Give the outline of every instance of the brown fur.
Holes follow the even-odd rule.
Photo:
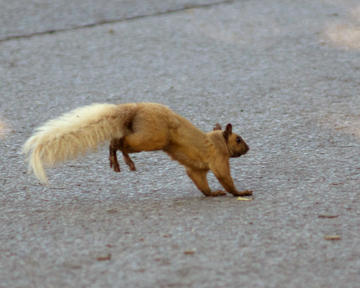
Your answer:
[[[127,165],[135,172],[136,167],[128,154],[145,151],[163,150],[173,159],[185,166],[188,175],[203,194],[207,196],[216,196],[225,195],[223,191],[211,192],[206,178],[207,172],[211,170],[228,193],[238,196],[252,195],[251,191],[239,191],[235,188],[230,173],[229,158],[244,155],[249,149],[246,143],[237,135],[233,133],[231,124],[227,125],[225,130],[221,131],[221,127],[218,123],[212,132],[206,133],[202,132],[186,119],[161,104],[151,103],[126,104],[103,106],[109,104],[97,104],[86,106],[74,111],[87,111],[86,107],[90,107],[95,111],[93,119],[87,115],[82,121],[81,114],[77,115],[76,126],[72,129],[71,121],[74,117],[72,112],[68,113],[71,117],[60,117],[61,121],[53,120],[40,127],[39,131],[26,142],[24,146],[25,152],[30,153],[30,166],[41,180],[46,179],[46,175],[35,169],[42,168],[42,163],[50,166],[83,153],[90,149],[95,147],[94,141],[99,144],[106,140],[110,141],[109,152],[110,165],[116,172],[120,172],[120,168],[115,151],[120,150]],[[81,139],[83,134],[87,137],[92,134],[93,130],[102,135],[97,139],[92,139],[88,146],[86,139]],[[69,120],[64,128],[58,123],[65,120]],[[96,116],[96,105],[103,110]],[[57,155],[57,151],[61,151],[62,155]],[[106,133],[97,131],[105,129]]]

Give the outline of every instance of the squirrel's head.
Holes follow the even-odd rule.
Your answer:
[[[222,134],[225,140],[230,156],[231,157],[240,157],[240,156],[245,154],[249,151],[249,147],[243,139],[238,135],[234,133],[232,133],[232,125],[230,122],[226,127],[224,131],[222,131]],[[218,130],[222,130],[221,125],[217,123],[214,128],[214,131]]]

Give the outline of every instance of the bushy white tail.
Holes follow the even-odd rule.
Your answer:
[[[121,105],[105,104],[92,104],[92,105],[81,107],[65,114],[56,119],[51,120],[47,122],[42,126],[36,129],[35,133],[29,138],[23,146],[23,153],[27,154],[29,163],[29,170],[34,172],[37,178],[43,183],[47,183],[47,178],[44,167],[52,167],[57,163],[76,158],[81,154],[85,154],[87,151],[96,149],[99,145],[114,138],[119,138],[123,136],[124,123],[129,116],[128,111],[121,109]]]

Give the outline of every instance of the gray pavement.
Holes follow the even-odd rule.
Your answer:
[[[156,15],[178,11],[190,8],[203,7],[220,3],[233,2],[230,0],[174,0],[170,1],[152,0],[109,0],[105,1],[91,0],[79,0],[75,1],[69,0],[54,1],[42,0],[31,1],[23,0],[7,1],[9,0],[0,0],[0,40],[8,40],[21,37],[70,29],[75,29],[81,27],[90,27],[105,23],[122,21],[152,15]]]
[[[103,18],[113,23],[97,25],[101,21],[92,14],[92,2],[79,1],[78,12],[70,15],[65,1],[56,4],[68,19],[53,19],[47,10],[38,8],[20,9],[26,19],[20,19],[18,25],[6,14],[22,2],[1,1],[0,72],[0,119],[10,130],[0,141],[0,287],[358,287],[360,278],[360,213],[359,209],[360,93],[360,4],[356,1],[309,0],[281,1],[252,0],[210,5],[213,1],[161,1],[141,6],[141,1],[109,1],[102,8]],[[36,126],[73,108],[95,102],[123,102],[153,101],[166,104],[204,130],[210,130],[215,122],[232,123],[234,128],[250,145],[251,150],[245,157],[231,160],[232,172],[237,188],[254,190],[254,200],[245,202],[229,196],[211,199],[202,196],[184,173],[184,169],[161,152],[142,153],[132,156],[139,171],[133,173],[124,168],[120,175],[112,172],[108,166],[106,146],[76,161],[48,170],[50,186],[41,186],[33,176],[27,174],[23,156],[19,153],[21,146]],[[202,3],[207,6],[166,13]],[[215,189],[221,187],[211,175],[210,184]],[[325,240],[328,235],[338,235],[339,240]],[[61,29],[55,33],[42,32]]]

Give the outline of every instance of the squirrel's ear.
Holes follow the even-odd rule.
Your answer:
[[[232,134],[232,124],[230,123],[228,124],[227,124],[225,132],[226,131],[230,134],[228,135]]]
[[[223,133],[225,139],[228,140],[228,138],[232,133],[232,124],[230,123],[228,124],[227,125],[225,131]]]
[[[218,123],[216,123],[213,129],[214,131],[218,130],[222,130],[222,128],[220,124]]]

